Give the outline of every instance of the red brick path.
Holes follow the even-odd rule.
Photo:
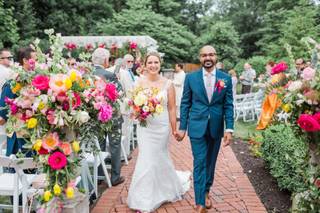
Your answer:
[[[246,174],[245,175],[230,146],[225,148],[221,148],[217,164],[214,184],[210,192],[213,204],[213,208],[207,212],[238,212],[243,213],[247,212],[252,213],[258,213],[267,212],[265,208],[256,194]],[[100,213],[119,212],[123,213],[128,212],[133,212],[126,206],[126,200],[131,177],[133,172],[138,151],[136,149],[133,153],[133,159],[130,161],[128,166],[122,166],[122,173],[126,178],[125,183],[115,187],[108,189],[102,194],[95,207],[93,208],[92,213]],[[172,142],[170,148],[171,156],[177,170],[192,170],[192,157],[190,144],[187,138],[182,142]],[[162,206],[155,212],[160,213],[172,213],[177,212],[190,213],[195,212],[194,207],[194,192],[192,187],[183,198],[185,199],[174,203],[169,203]]]

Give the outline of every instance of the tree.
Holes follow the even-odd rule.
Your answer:
[[[112,17],[113,10],[111,5],[109,1],[101,0],[78,0],[58,1],[36,0],[32,0],[36,12],[36,16],[40,19],[39,27],[42,31],[48,28],[54,28],[56,32],[60,32],[64,35],[86,35],[89,33],[95,34],[94,27],[96,23],[104,18],[108,18]]]
[[[4,1],[2,0],[0,0],[0,47],[5,46],[5,47],[9,47],[16,43],[19,39],[18,29],[17,25],[17,21],[13,18],[13,15],[12,8],[4,8]]]
[[[212,22],[212,24],[208,24],[208,28],[203,30],[200,37],[196,41],[196,48],[209,44],[214,46],[217,52],[219,60],[222,61],[230,67],[233,67],[237,62],[241,53],[241,48],[239,48],[240,39],[239,35],[235,29],[231,22],[217,21],[219,22]]]
[[[171,18],[156,13],[151,10],[151,4],[150,0],[128,0],[127,3],[129,9],[124,9],[119,13],[114,15],[112,19],[97,23],[97,29],[101,34],[116,35],[148,35],[150,36],[159,42],[159,51],[165,53],[165,59],[169,62],[174,62],[182,60],[190,60],[191,58],[190,48],[192,47],[192,42],[195,37],[187,28],[177,23]]]
[[[32,2],[28,0],[9,0],[5,1],[5,6],[9,8],[13,8],[13,15],[17,21],[18,31],[20,38],[26,41],[21,43],[28,43],[32,40],[38,35],[39,31],[37,27],[39,21],[35,16],[35,11],[34,13]]]

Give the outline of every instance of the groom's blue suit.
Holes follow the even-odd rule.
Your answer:
[[[190,138],[194,160],[194,169],[193,173],[196,204],[199,205],[205,206],[205,194],[209,191],[211,186],[212,186],[216,161],[224,131],[224,123],[227,130],[233,130],[234,121],[233,114],[233,97],[231,77],[225,73],[219,70],[216,70],[215,75],[215,88],[210,103],[206,90],[204,82],[204,68],[189,74],[185,78],[183,93],[180,110],[180,130],[187,130]],[[224,83],[224,87],[219,89],[216,85],[219,81]]]

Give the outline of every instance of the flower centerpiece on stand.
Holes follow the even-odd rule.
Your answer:
[[[114,84],[95,77],[91,74],[92,67],[90,63],[84,61],[73,67],[68,67],[66,60],[62,57],[63,43],[59,34],[54,35],[52,30],[47,30],[51,44],[52,58],[44,55],[38,46],[39,41],[35,42],[38,61],[29,60],[30,70],[25,70],[16,64],[13,69],[18,73],[18,77],[11,81],[11,88],[17,97],[5,100],[9,110],[9,114],[6,128],[8,133],[16,132],[17,136],[26,139],[25,148],[32,150],[34,159],[46,177],[44,193],[38,196],[41,211],[50,212],[55,209],[59,212],[64,199],[73,199],[76,190],[75,181],[80,173],[80,163],[83,157],[81,148],[83,141],[88,141],[93,136],[104,135],[112,126],[112,119],[119,111],[119,95]]]

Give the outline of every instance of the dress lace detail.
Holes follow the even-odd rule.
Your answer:
[[[170,81],[167,81],[161,91],[163,93],[164,101],[164,112],[156,116],[148,118],[147,123],[147,127],[142,127],[138,126],[137,131],[138,142],[139,148],[139,152],[137,161],[129,190],[127,202],[129,207],[132,209],[149,212],[153,211],[166,202],[173,202],[182,199],[183,194],[189,190],[190,186],[190,171],[176,171],[169,155],[168,147],[170,132],[171,134],[170,128],[168,111],[167,107],[167,90],[171,83]]]

